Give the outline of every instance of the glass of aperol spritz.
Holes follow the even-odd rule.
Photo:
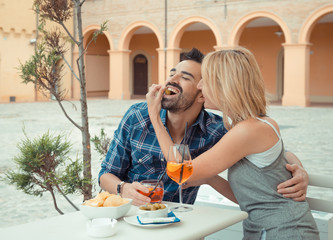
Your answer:
[[[193,171],[192,160],[189,149],[188,145],[184,144],[172,144],[169,148],[167,159],[167,166],[166,171],[168,176],[174,181],[179,184],[179,197],[180,205],[170,209],[176,212],[181,212],[192,211],[192,207],[184,206],[182,202],[182,186],[191,176]]]

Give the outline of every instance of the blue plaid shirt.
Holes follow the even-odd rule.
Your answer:
[[[147,102],[133,104],[126,113],[114,134],[114,137],[110,145],[106,158],[102,163],[99,178],[105,173],[111,173],[117,176],[123,181],[128,182],[140,181],[146,179],[158,179],[166,167],[166,161],[161,150],[152,124],[151,124],[148,112]],[[193,159],[210,148],[221,139],[221,138],[227,131],[224,127],[223,122],[221,117],[203,110],[202,109],[196,121],[188,130],[186,142],[188,143],[191,153]],[[171,179],[165,174],[163,180],[165,192],[163,200],[168,201],[179,202],[179,185]],[[193,204],[197,195],[199,187],[193,187],[183,190],[183,202]],[[162,109],[160,114],[163,123],[166,127],[166,110]]]

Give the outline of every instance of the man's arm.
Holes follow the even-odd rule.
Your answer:
[[[304,169],[302,164],[300,161],[297,157],[297,156],[290,152],[286,152],[285,154],[288,162],[290,164],[286,164],[286,168],[291,172],[293,177],[290,179],[282,183],[277,186],[278,192],[284,196],[284,197],[291,198],[296,201],[304,201],[306,198],[307,187],[309,182],[309,178],[307,173]]]
[[[106,191],[110,193],[117,194],[118,183],[119,184],[127,179],[128,179],[127,173],[129,168],[131,167],[131,141],[130,136],[131,130],[130,126],[133,126],[133,120],[132,116],[134,115],[135,108],[132,106],[125,114],[116,131],[115,132],[108,151],[106,156],[101,165],[101,169],[99,173],[99,183],[101,188]],[[147,197],[136,191],[140,190],[144,192],[148,192],[148,189],[136,181],[132,183],[124,183],[121,188],[121,196],[127,198],[133,199],[132,204],[135,205],[142,205],[150,202],[150,198]]]
[[[132,182],[134,183],[125,183],[122,185],[121,192],[121,197],[125,198],[129,198],[133,199],[132,204],[137,206],[146,204],[146,203],[150,202],[150,198],[147,197],[139,193],[138,190],[140,190],[144,192],[149,192],[149,189],[137,182]],[[109,192],[110,193],[117,194],[117,187],[121,182],[121,181],[118,177],[113,174],[109,173],[106,173],[100,176],[100,187],[104,190]]]

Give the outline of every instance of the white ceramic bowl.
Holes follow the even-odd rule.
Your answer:
[[[80,206],[80,210],[83,215],[89,219],[104,218],[108,218],[117,219],[126,215],[130,209],[132,201],[132,199],[128,199],[128,203],[122,205],[117,207],[94,207],[82,205]]]
[[[162,204],[166,206],[167,207],[163,209],[153,210],[154,211],[148,210],[144,210],[140,209],[141,206],[138,207],[137,212],[138,215],[144,215],[145,217],[152,218],[167,217],[168,215],[168,206],[166,204]]]
[[[94,219],[88,220],[87,225],[87,232],[89,236],[94,237],[109,237],[113,235],[117,232],[117,228],[116,223],[117,225],[117,220],[108,218],[97,218],[99,219]]]

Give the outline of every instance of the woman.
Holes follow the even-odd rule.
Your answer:
[[[206,55],[202,64],[202,79],[198,85],[202,92],[205,99],[205,107],[222,111],[225,125],[229,131],[214,147],[197,157],[193,162],[193,174],[190,179],[194,182],[210,178],[227,169],[229,183],[241,209],[249,213],[249,218],[243,221],[244,239],[307,239],[312,240],[319,239],[318,231],[307,202],[298,202],[285,198],[276,192],[276,188],[279,183],[292,177],[285,167],[287,162],[285,157],[283,144],[277,123],[271,118],[266,115],[266,106],[264,82],[257,63],[253,55],[246,49],[240,47],[232,50],[223,50]],[[147,99],[149,107],[149,114],[164,155],[172,142],[159,117],[159,110],[158,103],[164,94],[165,88],[153,87],[147,95]]]

